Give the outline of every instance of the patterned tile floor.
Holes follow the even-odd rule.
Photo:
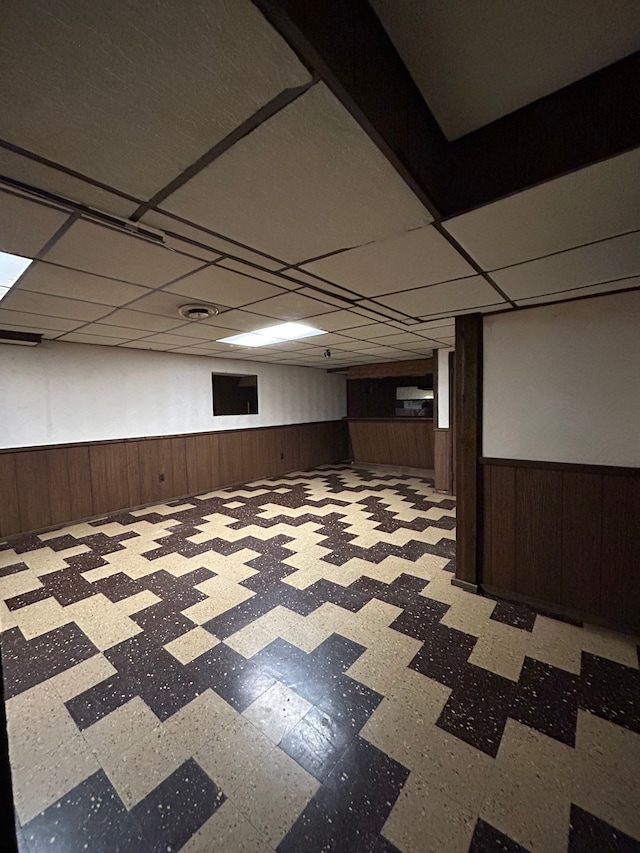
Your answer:
[[[633,637],[550,619],[527,608],[472,595],[451,586],[455,530],[454,501],[433,492],[427,480],[338,466],[252,483],[0,545],[0,604],[10,746],[21,851],[44,851],[159,851],[210,852],[401,851],[408,853],[640,851],[640,675]]]

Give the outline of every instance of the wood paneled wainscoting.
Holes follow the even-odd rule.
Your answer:
[[[348,418],[354,462],[403,466],[432,470],[434,466],[434,444],[433,421],[422,417],[400,417],[396,418]]]
[[[485,458],[481,460],[483,469],[483,498],[482,587],[489,591],[545,603],[562,611],[584,615],[619,625],[640,628],[640,469]]]
[[[348,456],[347,424],[340,420],[249,429],[39,447],[0,450],[0,537],[43,529],[63,523],[159,501],[164,501],[224,486],[343,460]]]

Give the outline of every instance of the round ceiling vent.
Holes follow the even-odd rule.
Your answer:
[[[179,314],[186,319],[195,321],[199,320],[203,320],[216,315],[219,313],[219,309],[215,306],[202,304],[187,304],[189,305],[184,305],[179,308]]]

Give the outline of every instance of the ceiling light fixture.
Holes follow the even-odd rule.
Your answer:
[[[0,251],[0,301],[4,298],[32,262],[32,260],[24,257]]]
[[[258,347],[325,334],[326,331],[298,323],[290,322],[236,335],[221,339],[216,342],[234,344],[239,346]]]
[[[0,330],[0,344],[10,344],[26,346],[36,346],[41,343],[43,335],[40,333],[21,332],[9,330]]]
[[[188,304],[180,307],[179,310],[179,314],[186,319],[196,321],[206,319],[219,313],[219,309],[215,306],[211,305],[195,304]]]

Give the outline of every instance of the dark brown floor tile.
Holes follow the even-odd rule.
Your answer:
[[[178,850],[186,843],[223,803],[226,799],[223,793],[193,759],[189,759],[146,797],[132,809],[132,816],[140,827],[152,853],[166,853],[166,851]]]

